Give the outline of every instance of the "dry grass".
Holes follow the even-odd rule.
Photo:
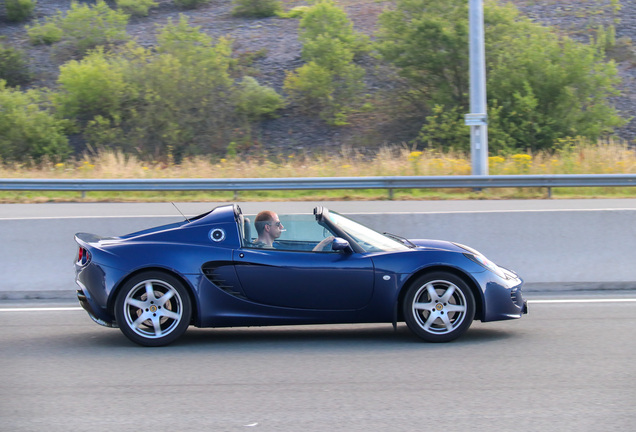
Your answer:
[[[472,172],[469,156],[461,153],[444,153],[432,150],[415,151],[406,147],[380,148],[375,155],[370,156],[345,148],[335,155],[273,154],[247,157],[223,158],[214,161],[202,157],[185,160],[181,163],[148,163],[118,151],[106,150],[65,163],[43,163],[38,166],[30,167],[18,164],[10,165],[0,165],[0,178],[108,179],[155,178],[245,178],[383,176],[413,176],[468,175]],[[505,157],[497,156],[489,157],[490,175],[521,174],[585,174],[636,173],[636,152],[625,145],[612,142],[590,145],[582,141],[573,141],[568,143],[567,149],[556,153],[518,154]]]
[[[459,153],[443,153],[431,150],[417,151],[404,147],[380,149],[375,155],[369,156],[346,148],[334,155],[311,156],[304,154],[274,154],[239,158],[224,158],[212,161],[205,158],[188,159],[179,164],[171,163],[148,163],[116,151],[106,151],[62,164],[44,163],[34,167],[0,164],[0,178],[67,179],[196,178],[253,178],[322,177],[413,176],[471,175],[471,164],[467,155]],[[636,152],[625,145],[612,142],[591,145],[583,141],[571,140],[563,144],[566,149],[556,153],[521,154],[489,157],[491,175],[552,174],[605,174],[636,173]],[[389,198],[387,191],[375,190],[366,191],[353,190],[349,191],[290,191],[233,193],[229,192],[90,192],[86,195],[75,192],[0,192],[0,202],[22,202],[107,201],[231,201],[242,200],[263,201],[286,200],[372,200]],[[545,198],[546,189],[529,189],[488,189],[478,193],[468,190],[426,189],[393,191],[393,199],[470,199]],[[636,197],[636,188],[591,188],[563,189],[553,189],[553,198]]]

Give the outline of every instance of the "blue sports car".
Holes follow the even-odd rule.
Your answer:
[[[407,239],[391,234],[381,234],[325,207],[315,207],[313,214],[265,215],[244,215],[238,205],[224,205],[204,214],[176,223],[153,228],[119,237],[104,237],[80,232],[75,237],[79,250],[75,265],[78,300],[93,320],[102,325],[119,328],[133,342],[148,346],[166,345],[180,337],[191,324],[197,327],[220,327],[350,323],[394,323],[404,321],[415,335],[429,342],[446,342],[457,338],[467,330],[474,319],[492,321],[519,318],[528,310],[522,295],[522,280],[514,273],[496,265],[474,249],[447,241]]]

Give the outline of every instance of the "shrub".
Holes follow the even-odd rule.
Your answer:
[[[32,26],[26,26],[28,36],[31,43],[35,45],[45,44],[46,45],[51,45],[61,40],[63,35],[63,30],[58,25],[54,17],[54,19],[46,21],[42,23],[37,23]]]
[[[98,115],[113,117],[120,115],[120,109],[128,92],[123,69],[120,63],[113,58],[103,53],[103,49],[98,49],[79,61],[71,61],[61,66],[58,80],[59,90],[54,97],[54,101],[59,113],[63,116],[74,120],[87,121]]]
[[[297,69],[294,73],[287,71],[284,87],[293,99],[298,102],[307,109],[312,109],[318,106],[327,105],[330,99],[333,99],[333,94],[335,89],[335,85],[332,72],[313,61],[310,62]]]
[[[367,51],[369,43],[367,37],[353,30],[353,25],[344,10],[340,8],[331,0],[317,0],[314,5],[308,8],[304,13],[299,25],[300,30],[299,37],[301,41],[305,44],[310,41],[315,40],[321,36],[339,40],[345,48],[352,51],[356,55]]]
[[[182,8],[185,9],[194,9],[200,6],[209,2],[209,0],[174,0],[174,2],[177,6]]]
[[[232,0],[232,4],[235,4],[232,14],[236,16],[247,16],[260,18],[273,16],[282,11],[282,8],[280,0]]]
[[[67,139],[64,133],[64,122],[57,119],[48,109],[44,95],[35,89],[24,92],[18,89],[7,88],[4,81],[0,80],[0,132],[0,159],[7,162],[28,162],[32,160],[38,162],[45,158],[54,161],[61,161],[68,157],[71,150]]]
[[[298,18],[302,18],[306,12],[309,8],[309,6],[302,5],[304,6],[298,6],[294,7],[287,12],[278,12],[277,15],[282,18],[291,18],[289,19]]]
[[[64,33],[63,39],[82,55],[89,50],[98,46],[111,44],[122,41],[127,39],[126,27],[128,22],[128,15],[122,12],[110,9],[103,0],[99,0],[93,7],[83,4],[71,3],[71,9],[60,25]]]
[[[30,40],[35,43],[49,43],[61,42],[70,50],[81,55],[98,46],[113,44],[127,39],[126,28],[129,16],[123,12],[110,9],[104,0],[100,0],[93,6],[71,2],[71,8],[65,16],[60,13],[40,24],[27,28]]]
[[[25,60],[22,52],[12,47],[5,46],[0,38],[0,79],[5,81],[7,86],[16,86],[25,84],[29,82],[31,77],[29,70],[27,61]]]
[[[366,50],[367,44],[366,39],[354,32],[351,23],[343,10],[339,8],[330,0],[320,0],[307,9],[300,23],[300,39],[303,43],[302,56],[308,63],[286,76],[284,87],[293,101],[300,104],[303,110],[318,109],[321,118],[333,125],[344,125],[348,115],[358,103],[359,95],[363,89],[364,70],[353,63],[355,55]]]
[[[189,26],[185,17],[181,17],[179,24],[169,24],[162,29],[157,37],[158,43],[155,50],[147,50],[131,43],[120,51],[120,57],[108,56],[104,68],[120,72],[125,85],[120,87],[118,108],[110,110],[103,106],[100,113],[87,122],[86,136],[92,145],[114,146],[136,153],[144,159],[161,160],[172,157],[177,162],[184,157],[207,153],[225,148],[238,124],[236,119],[232,80],[229,75],[231,56],[230,42],[220,38],[216,43],[197,28]],[[110,106],[117,107],[114,100]]]
[[[150,8],[158,5],[158,3],[153,0],[116,0],[117,7],[125,12],[133,16],[147,16]]]
[[[35,7],[37,3],[35,0],[5,0],[7,15],[9,21],[20,22],[24,21],[31,17],[33,13]]]
[[[284,106],[283,98],[272,88],[260,85],[253,77],[246,76],[239,85],[239,89],[237,93],[237,110],[241,113],[245,115],[251,120],[259,120],[265,117],[274,117],[276,112]]]

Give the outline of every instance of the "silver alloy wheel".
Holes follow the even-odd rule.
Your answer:
[[[420,287],[413,298],[412,307],[412,311],[418,325],[427,332],[438,335],[448,334],[461,326],[466,317],[467,308],[467,301],[463,292],[454,284],[446,280],[433,280]]]
[[[183,317],[183,302],[179,293],[172,285],[165,281],[156,279],[149,279],[136,284],[128,293],[123,304],[126,325],[134,332],[144,338],[156,339],[164,337],[176,329]]]

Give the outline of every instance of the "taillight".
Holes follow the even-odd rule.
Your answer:
[[[81,265],[87,265],[90,260],[90,252],[84,248],[83,247],[79,247],[78,258],[77,263]]]

